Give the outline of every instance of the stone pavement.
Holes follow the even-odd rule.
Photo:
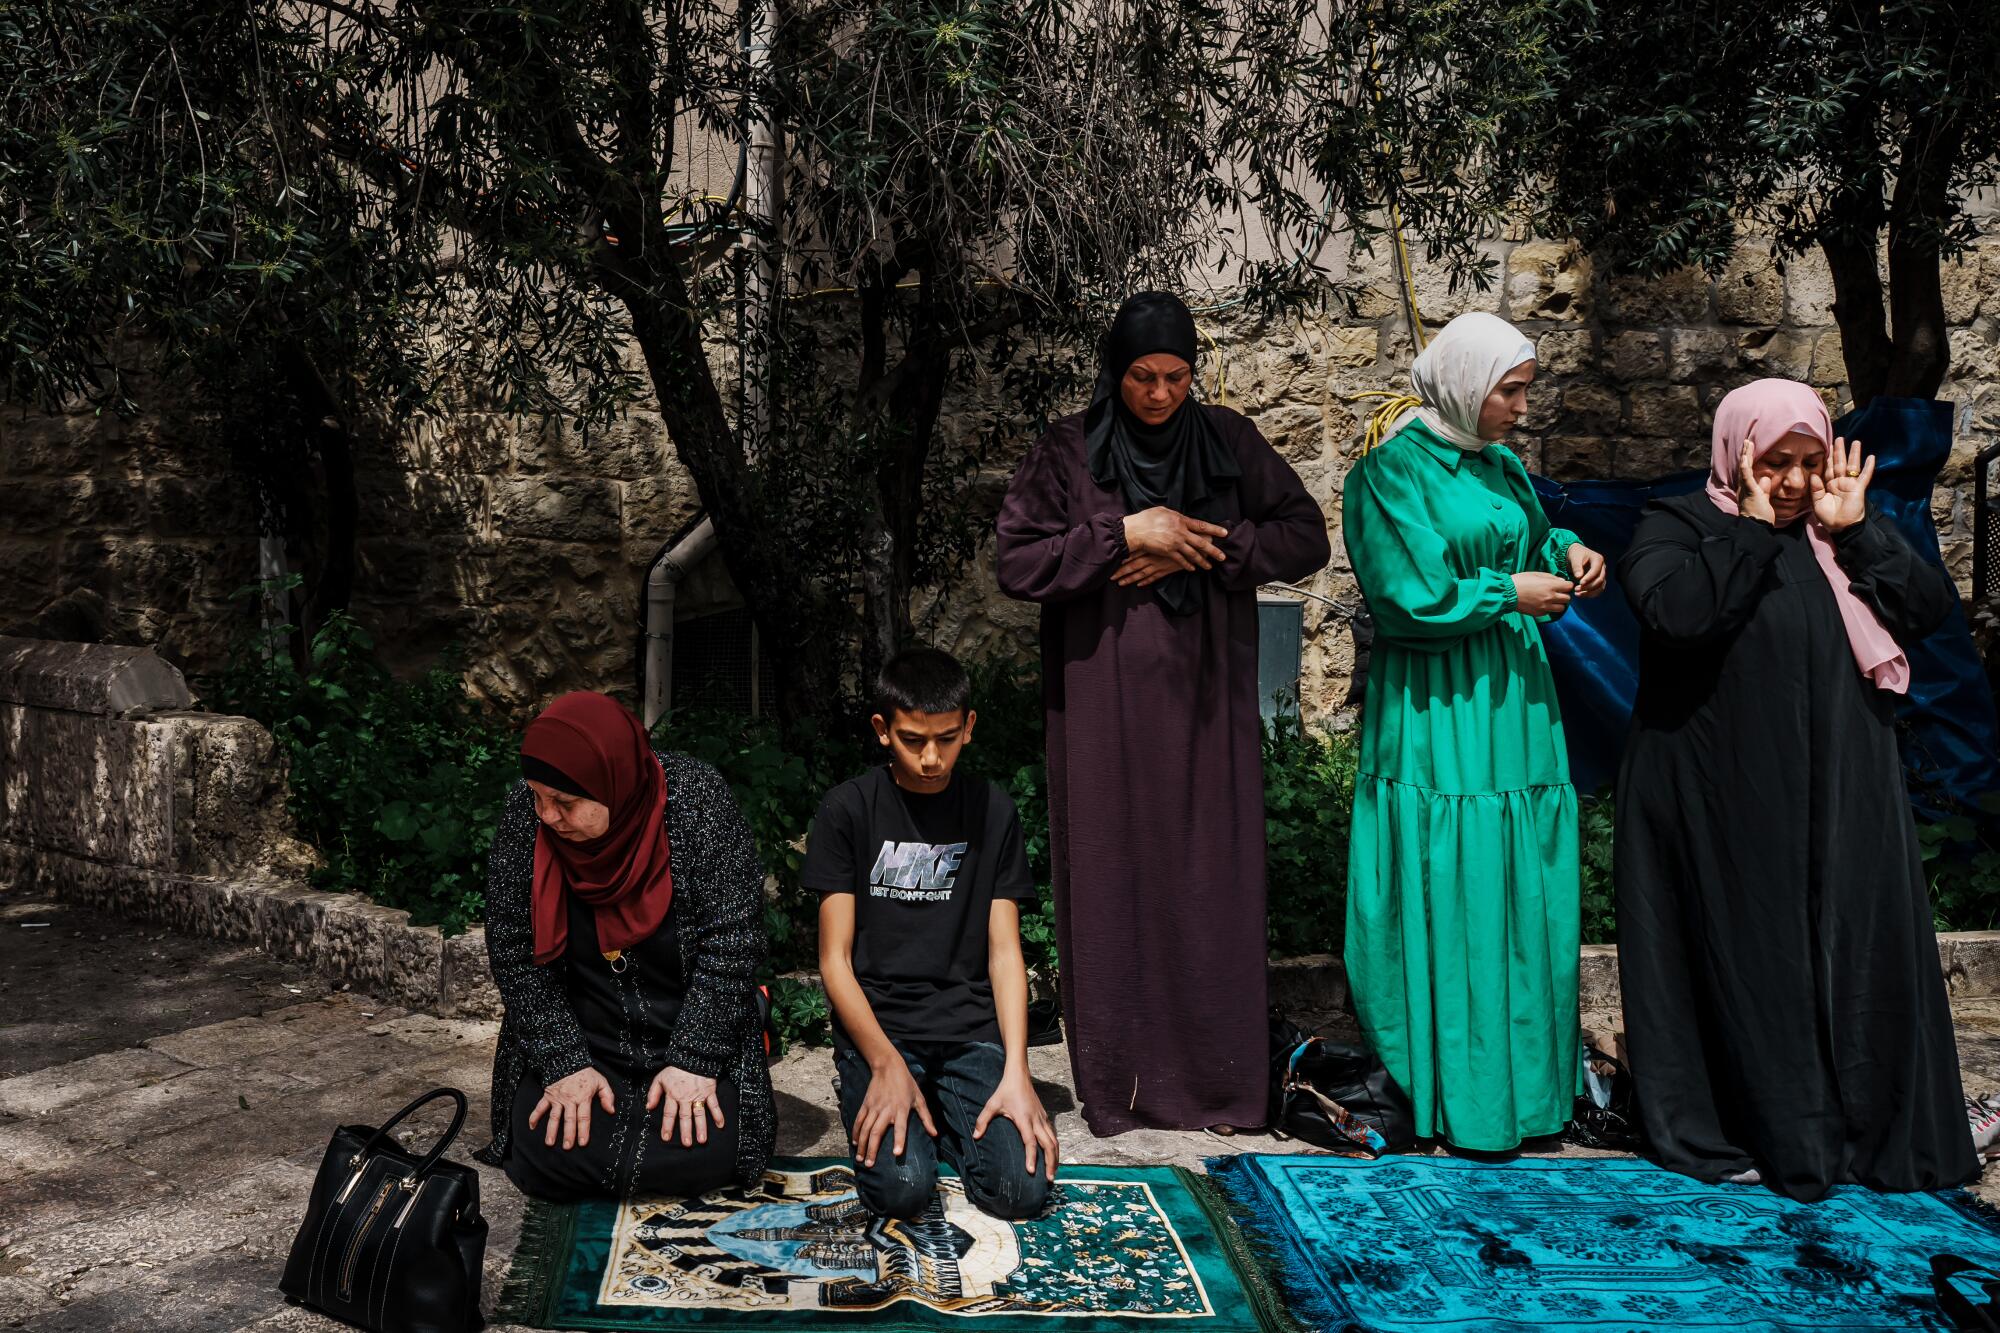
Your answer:
[[[319,1159],[336,1123],[381,1119],[419,1092],[443,1083],[467,1090],[474,1109],[453,1158],[463,1160],[487,1138],[485,1091],[496,1025],[403,1012],[356,993],[334,993],[295,970],[248,949],[171,936],[68,906],[24,899],[0,886],[0,1326],[38,1333],[332,1330],[340,1325],[286,1306],[274,1288]],[[1034,1070],[1071,1162],[1190,1164],[1227,1150],[1285,1150],[1271,1138],[1142,1132],[1096,1141],[1084,1131],[1069,1089],[1063,1048],[1034,1050]],[[793,1050],[777,1067],[783,1154],[832,1154],[842,1150],[826,1051]],[[2000,1000],[1959,1005],[1959,1042],[1968,1091],[2000,1089]],[[485,1294],[496,1297],[518,1234],[522,1202],[499,1172],[483,1168],[482,1201],[492,1226]],[[1980,1193],[2000,1203],[2000,1170]]]

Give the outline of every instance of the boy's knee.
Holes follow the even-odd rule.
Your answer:
[[[1052,1182],[1041,1172],[1030,1173],[1017,1161],[1011,1168],[983,1173],[978,1179],[967,1179],[968,1197],[973,1204],[988,1214],[1004,1220],[1019,1221],[1038,1217],[1046,1209],[1052,1190]]]
[[[935,1162],[919,1161],[913,1155],[899,1162],[892,1158],[879,1162],[875,1168],[856,1168],[857,1193],[861,1203],[876,1215],[908,1220],[918,1217],[928,1208],[936,1193],[937,1179]]]

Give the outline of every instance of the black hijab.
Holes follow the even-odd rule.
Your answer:
[[[1222,510],[1221,497],[1242,474],[1236,458],[1192,393],[1166,422],[1151,427],[1134,416],[1124,404],[1120,384],[1132,364],[1145,356],[1166,352],[1196,366],[1196,329],[1191,313],[1181,299],[1168,293],[1146,292],[1130,296],[1121,306],[1104,339],[1098,378],[1084,421],[1086,462],[1091,476],[1101,486],[1118,485],[1128,514],[1163,505],[1192,518],[1215,522]],[[1190,615],[1204,604],[1208,581],[1201,571],[1179,571],[1151,585],[1168,613]]]

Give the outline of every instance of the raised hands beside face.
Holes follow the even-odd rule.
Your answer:
[[[1857,440],[1850,445],[1842,438],[1835,439],[1823,477],[1816,473],[1808,479],[1814,516],[1830,531],[1840,531],[1864,520],[1867,514],[1866,493],[1874,475],[1875,461],[1873,456],[1864,457],[1861,441]]]
[[[1775,526],[1777,518],[1770,494],[1774,483],[1772,478],[1758,478],[1755,466],[1757,455],[1754,434],[1757,422],[1753,420],[1747,428],[1739,450],[1736,496],[1739,512],[1743,516]]]

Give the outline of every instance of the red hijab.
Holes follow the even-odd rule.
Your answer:
[[[526,728],[521,754],[554,768],[571,780],[584,795],[607,806],[611,815],[605,835],[588,841],[570,841],[542,827],[535,846],[532,904],[535,963],[545,965],[563,956],[567,941],[567,894],[573,894],[593,909],[600,948],[608,955],[634,947],[658,932],[673,898],[669,846],[665,823],[666,781],[641,722],[624,707],[601,693],[575,692],[556,700]]]

